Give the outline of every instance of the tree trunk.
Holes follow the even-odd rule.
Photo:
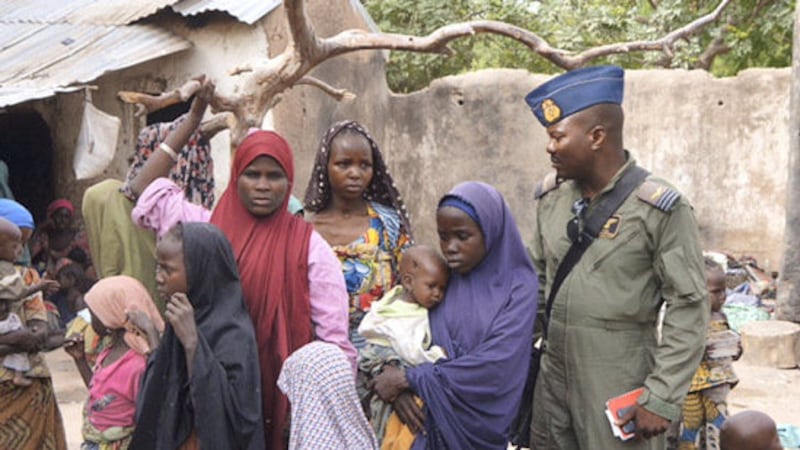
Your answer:
[[[785,246],[782,270],[779,283],[777,305],[777,318],[800,323],[800,273],[800,206],[800,160],[800,3],[796,5],[793,41],[792,75],[790,105],[790,121],[789,126],[790,136],[789,173],[787,191],[785,238]]]

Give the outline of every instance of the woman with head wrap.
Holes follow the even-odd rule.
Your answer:
[[[82,335],[69,336],[65,344],[65,350],[73,357],[89,393],[83,412],[84,418],[82,431],[84,440],[83,450],[100,450],[127,449],[135,424],[136,402],[146,364],[146,357],[152,349],[147,340],[132,330],[128,317],[142,313],[159,333],[164,330],[164,323],[143,285],[135,279],[125,276],[114,276],[98,281],[84,297],[91,314],[91,325],[97,335],[110,336],[110,344],[99,355],[92,369],[85,357]]]
[[[189,449],[224,449],[261,450],[265,447],[262,423],[259,367],[256,363],[257,351],[254,328],[245,307],[235,259],[225,236],[214,225],[199,223],[183,223],[176,226],[159,241],[157,248],[158,263],[156,276],[161,296],[167,301],[166,319],[169,324],[162,337],[145,321],[134,323],[137,328],[144,331],[152,345],[158,347],[149,360],[138,404],[137,427],[132,438],[131,449],[162,450]]]
[[[51,202],[47,209],[47,220],[39,227],[31,240],[31,256],[33,264],[37,265],[40,271],[45,270],[50,276],[54,275],[56,262],[61,258],[67,257],[71,251],[77,248],[89,254],[89,246],[86,234],[82,228],[82,224],[75,216],[75,209],[71,201],[62,198]]]
[[[48,338],[48,311],[40,291],[13,305],[12,310],[26,326],[26,329],[0,336],[0,356],[21,351],[28,353],[31,367],[25,375],[33,380],[32,386],[22,388],[13,384],[13,371],[0,367],[0,418],[0,448],[12,448],[24,450],[37,450],[43,448],[66,449],[66,440],[61,416],[55,396],[49,370],[40,351]],[[23,239],[33,231],[33,218],[29,211],[17,202],[10,200],[0,200],[0,216],[13,223],[23,231]],[[33,268],[16,265],[27,287],[40,284],[39,274]]]
[[[357,334],[358,325],[373,301],[381,298],[385,292],[397,282],[398,266],[402,251],[412,240],[409,218],[401,197],[388,171],[377,143],[363,126],[353,121],[344,121],[333,125],[322,139],[305,195],[304,208],[306,217],[333,248],[341,263],[350,300],[350,337],[357,349],[363,347],[364,339]]]
[[[426,431],[417,433],[412,449],[507,449],[509,427],[517,411],[528,370],[534,318],[536,313],[538,280],[512,215],[501,194],[491,186],[470,181],[459,185],[440,200],[436,216],[441,249],[452,272],[443,303],[429,313],[433,343],[445,348],[448,358],[401,371],[388,365],[375,379],[375,390],[384,401],[394,402],[395,409],[412,428]],[[412,391],[424,401],[424,414],[413,401]]]
[[[267,448],[282,450],[285,446],[284,434],[288,425],[288,402],[275,384],[283,362],[294,350],[316,339],[337,345],[346,353],[355,371],[355,352],[347,337],[347,296],[339,264],[325,240],[308,224],[288,211],[289,194],[294,182],[293,153],[287,142],[274,131],[253,130],[238,146],[231,169],[230,181],[209,221],[219,227],[231,243],[241,277],[245,301],[256,330],[261,371],[265,427]],[[150,202],[157,197],[153,211],[164,211],[166,205],[186,202],[176,194],[160,192],[151,185],[145,189],[138,202]],[[159,230],[175,224],[171,221],[187,223],[189,217],[156,215],[146,220],[133,216],[141,225],[158,225]]]

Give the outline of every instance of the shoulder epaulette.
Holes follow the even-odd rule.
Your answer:
[[[547,174],[541,182],[537,185],[534,196],[537,200],[541,198],[549,192],[555,189],[559,186],[561,181],[559,180],[555,171]]]
[[[675,190],[656,181],[646,180],[641,186],[638,191],[637,196],[640,200],[664,212],[670,212],[681,197],[681,194]]]

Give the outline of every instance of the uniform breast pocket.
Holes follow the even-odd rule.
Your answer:
[[[590,254],[586,255],[591,262],[589,270],[593,272],[610,263],[623,261],[627,264],[635,264],[649,261],[645,251],[643,239],[641,239],[643,232],[641,228],[637,225],[633,225],[627,229],[624,229],[612,239],[604,238],[600,237],[595,240],[589,250]]]

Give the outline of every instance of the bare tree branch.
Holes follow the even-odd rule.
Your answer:
[[[335,88],[329,84],[315,77],[305,76],[296,82],[295,85],[309,85],[318,88],[338,101],[355,99],[356,95],[345,89],[341,89]]]
[[[671,51],[674,44],[677,40],[688,38],[701,30],[709,24],[717,20],[728,5],[731,0],[722,0],[718,6],[711,12],[678,29],[655,41],[636,41],[632,42],[611,44],[590,49],[579,54],[571,61],[576,64],[574,67],[580,67],[597,58],[614,54],[642,51],[661,51],[671,56]]]
[[[223,130],[231,128],[235,125],[235,119],[232,113],[223,113],[215,115],[209,119],[201,123],[200,128],[205,138],[210,139]]]
[[[535,33],[503,22],[491,21],[474,21],[447,25],[439,28],[426,36],[418,36],[383,33],[369,33],[358,30],[348,30],[319,42],[322,47],[320,54],[322,60],[342,54],[365,49],[387,49],[431,53],[452,54],[447,44],[458,38],[484,33],[498,34],[517,40],[557,66],[567,70],[582,67],[593,60],[604,56],[639,51],[656,51],[669,52],[676,41],[691,36],[718,19],[731,0],[722,0],[714,11],[674,31],[659,39],[650,41],[637,41],[611,44],[598,47],[576,54],[562,49],[555,48]]]
[[[136,104],[136,108],[135,116],[140,116],[182,102],[186,101],[200,89],[201,85],[200,80],[192,79],[186,82],[180,87],[168,92],[163,93],[157,96],[148,94],[130,91],[119,91],[117,95],[119,99],[126,103]]]
[[[308,22],[304,7],[304,0],[284,0],[284,5],[293,43],[287,47],[292,47],[294,51],[298,52],[301,59],[308,60],[313,60],[317,58],[317,53],[320,48],[319,41],[316,36],[312,27]]]
[[[724,43],[724,35],[716,36],[698,58],[698,60],[694,65],[695,68],[706,70],[709,70],[715,58],[730,51],[731,47]]]
[[[531,31],[503,22],[483,20],[444,25],[426,36],[419,36],[385,33],[370,33],[359,30],[348,30],[321,41],[322,53],[326,59],[331,57],[358,50],[373,49],[382,49],[399,50],[450,55],[454,52],[447,45],[455,39],[486,33],[501,35],[518,41],[560,67],[567,67],[569,63],[567,56],[570,52],[552,47],[543,39]]]

